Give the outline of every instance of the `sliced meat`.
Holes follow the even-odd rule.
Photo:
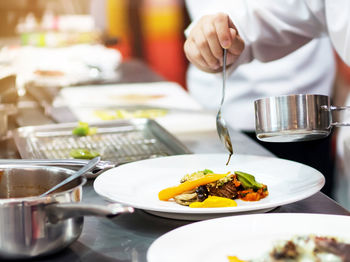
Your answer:
[[[234,184],[233,181],[229,181],[227,182],[221,186],[213,185],[207,185],[208,190],[210,195],[215,196],[223,197],[231,199],[233,199],[237,198],[237,189]]]
[[[350,244],[342,243],[338,242],[335,238],[317,237],[315,239],[316,248],[318,252],[328,252],[336,255],[340,257],[345,261],[350,261]]]

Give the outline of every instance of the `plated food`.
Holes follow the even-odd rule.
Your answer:
[[[46,77],[61,77],[65,75],[65,73],[61,71],[57,70],[38,70],[40,69],[34,71],[35,76],[36,75]]]
[[[275,242],[269,252],[257,258],[249,260],[242,260],[235,256],[228,256],[228,262],[262,262],[266,261],[281,262],[314,262],[312,261],[321,262],[345,262],[350,261],[350,242],[336,237],[330,236],[302,235],[298,235],[286,240],[279,240]]]
[[[151,109],[145,109],[129,110],[125,109],[109,110],[96,110],[94,111],[94,115],[98,118],[102,120],[107,120],[124,119],[143,118],[147,118],[152,119],[166,116],[169,110],[153,108]]]
[[[160,99],[166,97],[166,95],[164,94],[158,93],[160,94],[145,94],[129,93],[131,94],[117,95],[112,95],[111,98],[118,100],[123,100],[128,103],[145,103],[154,100]]]
[[[219,207],[229,207],[238,206],[234,199],[239,199],[247,201],[257,201],[268,196],[268,191],[267,186],[256,181],[254,176],[245,172],[237,171],[233,173],[229,172],[222,174],[218,174],[208,169],[204,169],[204,170],[185,175],[180,181],[180,184],[177,186],[166,188],[160,191],[158,195],[158,199],[165,201],[172,199],[177,203],[181,205],[188,206],[192,208]]]
[[[176,262],[180,261],[185,262],[199,261],[204,262],[309,262],[340,262],[349,261],[350,227],[350,216],[342,215],[309,214],[295,213],[269,213],[267,214],[253,214],[218,218],[189,224],[175,229],[163,235],[153,242],[148,251],[147,256],[147,262]]]

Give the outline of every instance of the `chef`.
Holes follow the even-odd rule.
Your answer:
[[[228,49],[227,63],[233,71],[238,65],[250,62],[255,58],[263,62],[275,60],[290,53],[316,38],[328,35],[336,51],[345,62],[350,66],[350,1],[346,0],[272,0],[256,1],[234,0],[237,12],[231,12],[229,17],[226,13],[219,13],[202,17],[192,29],[185,43],[184,48],[186,55],[190,62],[202,70],[208,72],[218,72],[222,70],[222,48]]]
[[[228,58],[229,70],[237,75],[244,67],[236,68],[242,64],[249,63],[255,59],[266,62],[282,58],[298,49],[299,53],[317,39],[324,41],[324,37],[329,37],[333,45],[342,58],[349,63],[350,59],[349,51],[345,48],[347,40],[349,48],[350,34],[349,22],[350,8],[350,1],[343,0],[334,2],[325,0],[314,1],[300,0],[291,1],[273,0],[256,1],[252,0],[236,0],[234,1],[220,1],[207,10],[202,5],[195,9],[192,2],[188,0],[188,6],[192,7],[193,11],[197,16],[188,30],[188,36],[184,49],[187,57],[196,67],[206,72],[214,73],[222,71],[222,48],[228,48]],[[324,154],[324,159],[317,155],[310,159],[305,159],[305,149],[310,148],[314,151],[322,152],[325,147],[330,151],[329,141],[311,141],[306,143],[282,144],[273,144],[265,145],[269,150],[281,157],[305,163],[318,169],[328,177],[324,193],[331,195],[333,164],[324,164],[333,162],[329,155]],[[330,50],[324,49],[323,57],[318,54],[301,57],[296,64],[309,59],[309,67],[290,67],[286,62],[284,67],[280,62],[280,68],[273,71],[278,75],[290,73],[295,75],[294,81],[305,82],[304,76],[294,73],[299,70],[310,77],[310,82],[324,67],[334,68],[333,60],[329,59]],[[320,88],[320,82],[314,82],[315,90],[309,89],[306,93],[330,94],[315,89]],[[234,119],[243,123],[248,121],[240,121],[241,116],[248,111],[242,108],[241,113]],[[289,93],[293,90],[283,90],[289,85],[281,82],[281,92]],[[236,107],[244,102],[238,99],[230,108]],[[232,116],[228,120],[233,119],[237,110],[228,110]],[[276,83],[272,82],[271,89],[272,94],[267,96],[280,95],[272,93]],[[243,91],[241,87],[239,91],[248,94],[249,90]],[[226,5],[226,9],[219,6],[220,4]],[[228,13],[215,13],[224,10]],[[258,87],[253,90],[259,94]],[[300,93],[304,91],[298,90],[294,93]],[[203,10],[203,16],[199,15]],[[330,75],[324,72],[324,76]],[[318,66],[323,63],[327,65]],[[251,68],[247,66],[247,71]],[[260,95],[264,93],[263,89]]]

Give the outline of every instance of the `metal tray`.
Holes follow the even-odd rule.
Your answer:
[[[132,120],[122,120],[94,123],[89,123],[89,127],[97,127],[97,134],[80,137],[72,135],[72,131],[77,125],[77,123],[67,123],[22,127],[13,131],[13,136],[18,150],[22,158],[31,159],[71,159],[70,152],[72,149],[83,148],[100,152],[102,160],[107,160],[119,164],[140,160],[165,156],[191,153],[184,145],[155,121],[148,119],[136,119]]]

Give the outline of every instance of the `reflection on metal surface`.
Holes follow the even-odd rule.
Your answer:
[[[329,133],[327,132],[320,131],[304,130],[284,130],[286,131],[275,132],[265,133],[261,133],[257,134],[257,138],[262,141],[269,142],[294,142],[307,141],[319,139],[327,137]]]

